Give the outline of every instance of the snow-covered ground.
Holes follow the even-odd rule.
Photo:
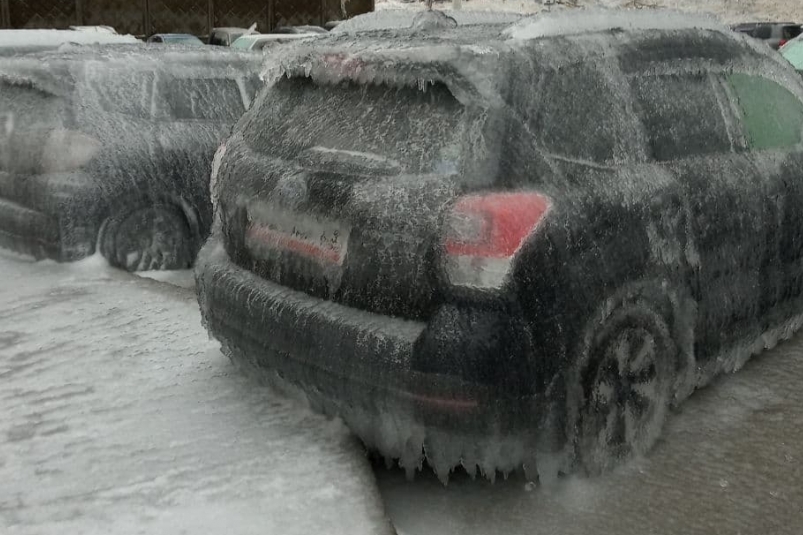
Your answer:
[[[0,534],[233,534],[390,534],[369,465],[362,451],[342,425],[324,419],[242,377],[206,336],[192,291],[113,270],[97,257],[75,264],[35,263],[0,251]],[[187,272],[171,277],[186,287]]]
[[[456,473],[446,488],[427,470],[411,482],[400,471],[374,466],[381,498],[361,449],[341,426],[314,415],[238,374],[202,330],[187,271],[158,275],[167,284],[112,270],[97,256],[76,264],[34,263],[0,251],[0,489],[0,533],[32,535],[58,533],[83,534],[390,534],[385,510],[401,535],[668,534],[798,534],[803,523],[803,388],[803,336],[750,361],[744,369],[695,394],[670,420],[663,439],[650,456],[613,474],[593,480],[572,479],[538,489],[518,475],[494,484]]]
[[[641,6],[652,7],[661,7],[696,13],[711,13],[728,23],[766,20],[803,22],[803,1],[799,0],[634,0],[581,0],[563,0],[563,4],[575,3],[581,7],[605,7],[609,8]],[[548,6],[549,1],[525,0],[460,0],[461,9],[480,10],[510,11],[525,13],[536,13],[546,9],[556,9],[560,7]],[[376,0],[376,9],[422,9],[422,2],[405,2],[401,0]],[[453,5],[452,0],[435,4],[436,8],[451,9]]]

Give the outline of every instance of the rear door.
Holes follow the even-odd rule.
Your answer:
[[[767,280],[768,247],[765,225],[772,214],[763,201],[769,194],[764,178],[751,154],[734,152],[734,120],[725,95],[716,78],[704,71],[687,71],[670,74],[639,73],[629,77],[635,106],[644,126],[649,154],[660,166],[675,175],[683,188],[690,214],[689,241],[686,245],[686,255],[690,259],[692,274],[690,286],[697,301],[696,352],[698,359],[705,360],[739,339],[759,335],[758,319]]]
[[[803,86],[787,76],[769,77],[755,73],[735,72],[721,77],[738,120],[740,149],[753,155],[767,187],[766,203],[773,216],[767,222],[767,242],[770,249],[766,264],[767,278],[762,298],[764,312],[775,313],[765,321],[764,327],[769,328],[798,312],[803,287]]]

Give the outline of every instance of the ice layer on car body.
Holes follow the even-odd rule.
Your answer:
[[[520,86],[539,96],[544,88],[538,77],[541,71],[559,72],[592,57],[601,60],[594,68],[605,82],[629,96],[629,80],[644,69],[654,76],[691,72],[755,72],[780,81],[803,101],[798,78],[778,60],[718,24],[671,15],[666,20],[639,15],[631,18],[613,14],[605,19],[555,17],[522,21],[508,29],[493,25],[470,33],[441,29],[405,42],[405,32],[388,29],[356,39],[333,35],[310,46],[299,46],[267,62],[264,75],[268,83],[280,84],[282,78],[306,78],[324,86],[352,82],[363,88],[374,85],[425,89],[433,82],[442,82],[463,106],[481,102],[489,108],[508,110],[521,96]],[[587,258],[599,258],[600,264],[582,272],[583,282],[563,286],[588,308],[589,320],[562,318],[540,347],[539,362],[558,363],[574,357],[570,343],[588,351],[607,322],[617,320],[622,310],[644,311],[642,319],[666,314],[670,319],[659,318],[656,333],[670,338],[677,351],[677,376],[657,404],[678,403],[717,373],[738,369],[753,352],[776,343],[801,325],[798,314],[788,314],[764,328],[757,322],[700,363],[695,360],[696,317],[705,312],[685,288],[673,288],[668,277],[654,285],[651,279],[613,286],[611,274],[638,260],[633,254],[637,244],[620,248],[617,256],[607,257],[584,230],[572,230],[572,216],[592,224],[597,214],[585,212],[593,206],[611,207],[610,221],[594,229],[612,241],[627,233],[644,246],[649,263],[697,272],[711,256],[694,235],[722,222],[696,218],[699,213],[670,170],[654,164],[647,150],[647,135],[634,113],[635,99],[630,95],[608,120],[622,136],[611,150],[611,162],[598,163],[586,155],[566,156],[533,150],[527,154],[543,161],[528,172],[554,176],[536,188],[553,201],[553,215],[544,219],[542,252],[576,248],[588,243]],[[472,436],[420,424],[410,406],[394,411],[389,400],[378,399],[374,408],[353,405],[321,390],[313,377],[306,377],[287,360],[289,379],[301,384],[315,407],[342,416],[364,441],[413,470],[426,458],[444,480],[451,468],[462,464],[472,473],[478,468],[490,478],[497,471],[537,465],[542,478],[566,467],[566,459],[539,445],[546,424],[517,435],[507,434],[500,426]],[[327,323],[349,329],[366,324],[355,347],[360,366],[370,359],[368,348],[383,346],[391,336],[399,338],[398,353],[386,353],[388,368],[366,382],[371,386],[395,390],[392,372],[405,369],[407,349],[425,323],[411,324],[403,317],[393,319],[397,328],[411,329],[403,336],[382,329],[382,315],[326,300],[310,300],[303,290],[285,287],[242,268],[227,269],[236,248],[227,251],[213,243],[222,239],[223,227],[204,252],[197,279],[204,319],[230,355],[259,369],[258,359],[270,349],[258,340],[219,332],[208,293],[223,291],[217,281],[228,279],[227,288],[248,296],[249,310],[262,316],[247,319],[251,325],[274,325],[278,316],[292,314],[290,302],[306,303],[296,325],[306,339],[297,343],[320,343],[321,366],[333,366],[346,336],[327,346],[309,326],[317,315],[336,314]],[[401,174],[394,180],[356,183],[349,202],[379,202],[378,211],[411,209],[411,178]],[[708,56],[693,48],[676,51],[678,61],[661,61],[661,38],[704,39],[716,45],[741,46],[740,52],[718,56],[714,47]],[[747,172],[721,173],[724,158],[713,154],[699,172],[744,196],[739,187]],[[571,269],[583,259],[566,257],[544,265],[521,284]],[[745,303],[754,292],[750,278],[756,258],[741,258],[746,272],[731,297]],[[562,383],[577,384],[557,374],[540,391],[549,398],[559,400],[564,395]],[[729,144],[742,143],[732,111],[722,109]],[[461,188],[444,178],[434,196],[443,195],[446,211]],[[501,75],[505,61],[520,61],[512,82]],[[741,245],[725,234],[725,254],[735,259]],[[498,139],[484,138],[475,141],[492,155],[499,149]],[[561,314],[545,300],[539,303],[541,318]],[[633,67],[617,60],[616,53],[629,53],[642,63]],[[763,224],[756,208],[743,216],[748,226]],[[246,201],[245,193],[223,195],[230,207]],[[597,123],[580,126],[603,138],[609,133]],[[539,422],[561,421],[549,409],[538,415]],[[546,279],[533,287],[546,294],[551,288]],[[401,229],[416,225],[415,218],[396,223]],[[642,431],[652,442],[660,427]],[[529,249],[523,253],[533,262],[539,254]],[[282,357],[270,356],[271,362],[282,368]],[[469,192],[484,185],[480,182],[464,186]],[[757,57],[775,67],[758,67]],[[711,84],[711,91],[724,93],[727,89]],[[343,370],[343,381],[357,368]],[[599,292],[582,288],[582,284],[599,287]],[[246,144],[237,131],[235,145]],[[576,339],[560,341],[564,331]],[[777,168],[782,169],[788,162],[779,158]],[[221,167],[242,165],[236,159]],[[537,65],[528,54],[539,53]]]

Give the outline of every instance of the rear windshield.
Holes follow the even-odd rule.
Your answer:
[[[318,85],[305,77],[279,80],[263,97],[260,109],[246,126],[244,134],[255,150],[283,158],[295,158],[300,151],[314,147],[335,150],[368,153],[395,161],[410,172],[455,173],[458,166],[460,140],[465,110],[443,84],[430,85],[424,90],[414,87],[393,87],[385,85],[362,85],[346,81],[337,85]]]

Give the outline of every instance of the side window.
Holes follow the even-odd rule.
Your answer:
[[[768,25],[761,25],[757,26],[753,33],[753,37],[760,39],[770,39],[772,31],[772,27]]]
[[[244,113],[243,99],[237,81],[233,79],[221,78],[201,79],[180,78],[163,81],[160,90],[168,107],[168,112],[173,119],[180,120],[206,120],[233,123]]]
[[[535,107],[537,111],[529,119],[530,127],[547,152],[557,156],[600,163],[626,159],[630,152],[627,141],[632,138],[633,125],[623,103],[603,76],[593,65],[574,64],[547,73],[540,94],[533,96],[537,103]]]
[[[210,37],[209,40],[209,45],[223,45],[222,40],[217,32],[213,32]]]
[[[100,108],[107,112],[121,114],[140,119],[152,119],[152,102],[153,84],[155,76],[152,72],[134,71],[117,67],[110,67],[106,64],[88,65],[86,73],[86,83],[83,89],[84,96],[92,102],[99,104]]]
[[[791,147],[800,143],[803,126],[803,103],[789,91],[772,80],[757,76],[738,73],[733,73],[726,78],[735,97],[749,147],[756,150]]]
[[[731,146],[726,126],[713,84],[707,74],[640,76],[630,78],[639,116],[646,130],[649,151],[655,160],[668,161],[705,154],[730,152]]]

